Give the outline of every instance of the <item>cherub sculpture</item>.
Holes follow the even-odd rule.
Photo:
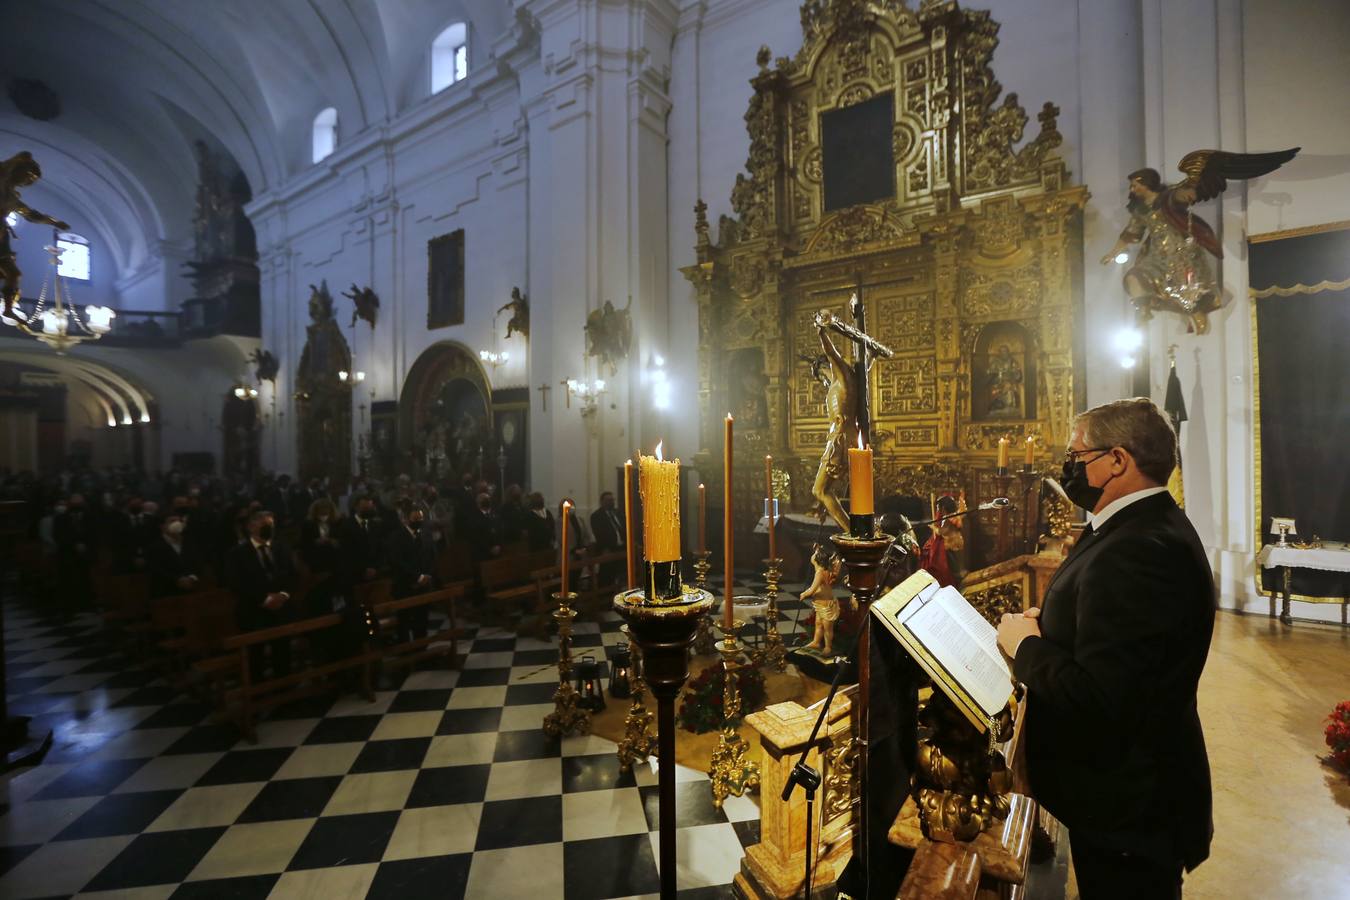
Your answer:
[[[1164,183],[1156,169],[1143,168],[1129,174],[1128,202],[1130,221],[1101,263],[1122,262],[1130,244],[1141,243],[1138,254],[1122,280],[1141,320],[1148,320],[1155,309],[1176,312],[1188,318],[1188,329],[1200,335],[1208,331],[1208,314],[1220,306],[1220,290],[1205,252],[1222,259],[1222,248],[1211,227],[1193,213],[1193,205],[1216,197],[1225,190],[1229,179],[1248,179],[1268,174],[1295,157],[1300,148],[1251,155],[1213,150],[1199,150],[1185,155],[1178,167],[1188,177],[1175,186]]]
[[[255,367],[255,379],[260,384],[264,381],[274,382],[279,372],[279,362],[274,354],[259,347],[250,355],[249,360]]]
[[[589,312],[584,328],[587,340],[587,355],[598,357],[601,365],[609,365],[610,375],[617,375],[617,362],[627,357],[631,343],[631,296],[627,305],[623,310],[616,309],[610,301],[606,300],[602,308]]]
[[[521,292],[518,286],[513,286],[510,300],[496,311],[499,314],[510,309],[511,313],[507,325],[508,330],[506,337],[509,341],[513,333],[518,332],[528,339],[529,333],[529,307],[527,299]]]
[[[802,649],[818,651],[824,657],[833,657],[833,636],[836,623],[840,615],[840,602],[834,595],[833,587],[841,577],[842,562],[838,555],[818,543],[814,549],[811,559],[814,575],[811,585],[801,593],[800,598],[803,602],[811,602],[815,616],[813,639]]]
[[[71,227],[65,222],[30,208],[22,201],[19,191],[33,184],[41,178],[41,168],[29,151],[22,151],[0,163],[0,220],[15,214],[33,223],[49,225],[62,232]],[[17,236],[6,220],[0,224],[0,278],[3,284],[3,310],[0,317],[12,323],[21,320],[22,313],[16,314],[14,308],[20,297],[22,274],[16,263],[16,256],[9,241]]]
[[[349,290],[341,295],[353,300],[354,306],[351,322],[353,328],[358,319],[368,322],[371,328],[375,327],[380,301],[379,297],[370,287],[360,288],[354,282]]]

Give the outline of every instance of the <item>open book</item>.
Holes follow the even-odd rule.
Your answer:
[[[987,731],[1006,705],[1013,690],[1012,680],[997,644],[997,632],[953,586],[941,587],[928,571],[920,570],[871,605],[871,611],[932,679],[934,683],[980,731]]]

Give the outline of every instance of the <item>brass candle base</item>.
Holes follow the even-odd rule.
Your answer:
[[[689,649],[697,628],[697,622],[713,605],[713,597],[709,592],[686,586],[679,601],[650,601],[640,589],[615,595],[614,608],[626,621],[642,653],[644,678],[658,702],[657,727],[659,769],[659,867],[662,900],[674,900],[676,893],[675,731],[674,701],[688,678]]]
[[[761,667],[770,667],[779,672],[786,671],[786,648],[778,624],[777,596],[779,592],[779,584],[783,559],[774,558],[765,560],[766,570],[765,575],[767,608],[765,618],[765,633],[763,646],[753,652],[751,658],[755,665]]]
[[[694,639],[693,648],[695,655],[706,655],[715,651],[716,640],[713,631],[712,619],[713,615],[711,610],[699,619],[697,632]],[[694,586],[701,590],[708,590],[707,577],[711,569],[710,557],[712,551],[705,550],[696,552],[696,560],[693,565],[695,576]]]
[[[653,715],[646,707],[644,701],[646,686],[641,673],[642,660],[640,648],[634,639],[628,625],[624,625],[621,630],[628,635],[631,664],[630,681],[631,704],[624,722],[624,734],[618,745],[617,757],[622,771],[629,772],[636,763],[646,761],[655,748],[656,736],[651,733]]]
[[[558,625],[559,639],[559,684],[554,696],[554,711],[546,716],[543,723],[543,730],[551,736],[556,737],[573,733],[588,734],[591,727],[591,711],[579,706],[579,696],[571,681],[573,665],[570,646],[572,631],[572,620],[576,615],[569,605],[578,595],[570,590],[567,594],[554,593],[553,597],[559,601],[559,608],[552,613]]]
[[[745,625],[745,621],[735,620],[729,629],[724,625],[718,626],[724,638],[716,646],[723,659],[724,680],[723,711],[725,719],[717,746],[712,755],[709,776],[712,787],[714,806],[719,810],[728,796],[742,796],[747,792],[758,788],[760,781],[760,768],[758,763],[747,760],[748,743],[739,735],[735,721],[739,717],[741,700],[735,673],[743,666],[738,658],[743,648],[738,639],[739,632]]]

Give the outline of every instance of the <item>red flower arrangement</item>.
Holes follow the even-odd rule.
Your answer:
[[[680,726],[694,733],[704,733],[719,729],[725,724],[724,701],[724,669],[719,663],[707,668],[689,683],[683,696],[677,716]],[[767,698],[764,675],[757,667],[749,666],[736,669],[737,685],[740,691],[741,707],[740,716],[732,723],[738,725],[741,717],[762,707]]]
[[[1350,700],[1339,702],[1329,717],[1325,733],[1326,742],[1331,751],[1331,761],[1350,776]]]

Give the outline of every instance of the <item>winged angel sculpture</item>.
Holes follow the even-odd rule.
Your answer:
[[[1127,206],[1131,219],[1114,246],[1101,260],[1102,264],[1128,261],[1127,247],[1138,242],[1141,246],[1131,266],[1124,272],[1123,284],[1141,320],[1147,320],[1155,310],[1173,311],[1188,318],[1188,329],[1200,335],[1208,331],[1208,314],[1221,306],[1221,293],[1206,253],[1222,259],[1222,248],[1212,228],[1192,211],[1195,204],[1218,197],[1227,187],[1229,179],[1248,179],[1268,174],[1295,157],[1301,147],[1281,151],[1247,154],[1203,149],[1186,154],[1178,168],[1187,177],[1176,185],[1165,184],[1156,169],[1144,168],[1130,173]]]

